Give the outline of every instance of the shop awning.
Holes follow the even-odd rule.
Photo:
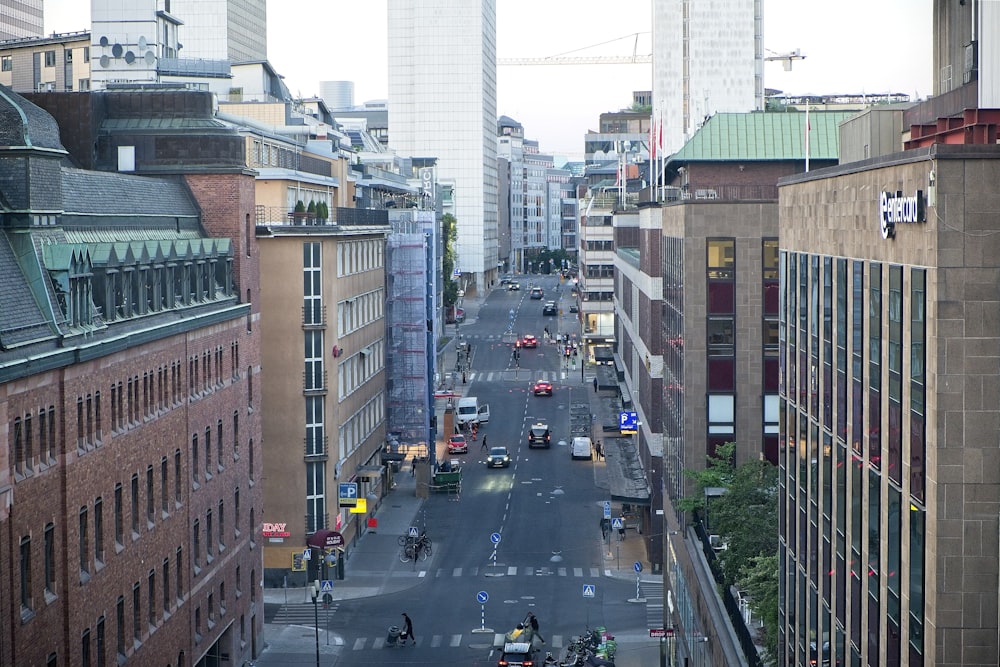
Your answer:
[[[322,529],[317,531],[307,538],[307,546],[315,548],[326,549],[344,547],[344,539],[340,532],[327,529]]]
[[[380,479],[384,470],[383,466],[379,465],[359,465],[356,470],[355,477],[360,480],[366,480],[370,481]]]

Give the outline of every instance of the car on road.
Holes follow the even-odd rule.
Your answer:
[[[544,296],[544,290],[540,287],[531,287],[529,298],[535,300],[541,300]]]
[[[551,434],[548,425],[543,422],[536,422],[529,428],[528,435],[528,442],[529,448],[539,447],[550,448]]]
[[[533,392],[535,396],[544,395],[553,396],[553,387],[552,383],[546,380],[538,380],[533,387]]]
[[[486,462],[488,468],[499,467],[505,468],[509,467],[511,460],[508,451],[506,447],[491,447]]]
[[[504,276],[500,278],[499,284],[502,285],[506,285],[510,283],[511,279],[506,276]]]
[[[558,310],[555,301],[548,301],[543,307],[543,315],[548,316],[554,316],[558,314]]]
[[[520,283],[516,282],[510,282],[508,285],[508,290],[511,291],[520,291],[521,288]]]
[[[538,344],[537,338],[533,335],[527,334],[522,337],[521,342],[521,346],[527,348],[537,348]]]
[[[536,659],[537,655],[531,644],[527,642],[507,642],[504,646],[497,664],[498,667],[529,667],[541,663]]]
[[[571,449],[571,458],[575,460],[578,459],[592,460],[593,447],[591,439],[588,437],[574,437]]]
[[[579,313],[579,309],[578,304],[574,303],[570,305],[569,312],[572,313]]]
[[[468,453],[468,443],[464,435],[457,433],[451,436],[447,446],[448,454]]]

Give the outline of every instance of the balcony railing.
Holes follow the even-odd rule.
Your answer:
[[[666,201],[724,201],[728,202],[743,201],[776,201],[778,197],[778,185],[725,184],[706,185],[702,184],[697,187],[666,187]]]
[[[328,447],[329,443],[329,436],[325,435],[321,437],[307,437],[303,438],[304,454],[305,461],[318,461],[327,460],[329,451]]]
[[[328,391],[328,375],[327,370],[325,367],[319,372],[303,372],[303,390],[307,395],[324,394]]]
[[[318,307],[314,306],[303,306],[302,311],[302,322],[303,328],[310,329],[325,329],[327,325],[326,323],[327,315],[327,308],[325,304]]]

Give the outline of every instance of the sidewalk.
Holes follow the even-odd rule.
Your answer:
[[[376,511],[377,528],[366,531],[357,541],[344,565],[345,578],[334,581],[331,593],[335,608],[336,602],[391,594],[413,588],[422,582],[426,569],[399,561],[398,536],[406,534],[411,525],[420,528],[420,513],[424,500],[416,495],[416,478],[411,475],[410,460],[405,460],[393,478],[393,486]],[[612,531],[610,546],[602,541],[599,525],[600,506],[595,509],[591,536],[602,549],[604,576],[635,581],[634,562],[642,562],[641,582],[662,582],[662,576],[652,575],[643,540],[634,530],[627,530],[626,540],[620,540],[616,531]],[[265,623],[265,648],[256,663],[259,667],[285,665],[289,655],[313,652],[312,642],[303,642],[303,625],[284,623]],[[264,588],[263,600],[266,605],[313,606],[308,588]],[[588,366],[585,381],[573,372],[567,381],[584,388],[588,396],[589,415],[601,410],[600,395],[589,390],[593,368]],[[343,647],[343,638],[320,629],[321,653],[331,654]],[[453,368],[458,357],[453,338],[437,352],[444,368]],[[608,491],[607,464],[602,459],[592,462],[595,486]],[[474,295],[465,298],[466,322],[474,321],[485,298]],[[437,398],[435,406],[439,419],[449,399]],[[620,503],[613,503],[612,516],[620,515]],[[465,392],[460,380],[455,389],[456,395]],[[327,611],[319,611],[321,618]]]

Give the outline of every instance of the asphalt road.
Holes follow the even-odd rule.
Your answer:
[[[648,637],[645,606],[626,601],[635,594],[635,582],[601,576],[606,561],[599,526],[603,493],[595,487],[593,463],[571,460],[569,447],[558,442],[569,441],[569,406],[573,400],[586,402],[588,386],[581,381],[579,370],[564,369],[555,345],[542,343],[543,327],[575,329],[576,316],[542,317],[543,301],[555,298],[556,277],[539,277],[547,296],[541,301],[528,299],[529,280],[523,279],[520,293],[496,289],[482,305],[478,318],[461,326],[461,333],[474,345],[467,393],[490,405],[491,421],[478,434],[487,437],[489,446],[507,446],[513,461],[508,469],[487,469],[479,441],[471,443],[469,454],[451,456],[464,464],[461,496],[432,495],[418,519],[433,539],[433,557],[413,567],[425,570],[421,585],[396,594],[340,602],[329,620],[330,630],[344,642],[332,655],[324,651],[322,665],[496,665],[495,637],[513,628],[530,610],[538,617],[549,650],[558,655],[569,639],[591,627],[604,626],[618,636]],[[404,610],[412,617],[418,645],[388,649],[373,638],[384,638],[388,625],[400,622]],[[512,346],[501,339],[514,309],[513,329],[517,334],[535,333],[540,347],[521,351],[519,368],[513,363]],[[553,435],[550,449],[528,449],[527,430],[537,420],[548,422]],[[554,381],[554,396],[533,396],[531,386],[539,377]],[[620,655],[619,665],[644,664]],[[593,598],[583,595],[587,586],[593,588]],[[437,456],[448,458],[443,448]]]

